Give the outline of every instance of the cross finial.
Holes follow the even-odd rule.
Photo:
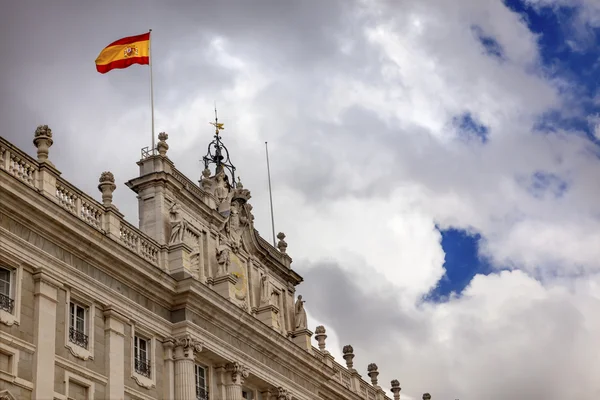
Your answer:
[[[216,101],[215,104],[215,123],[211,122],[209,123],[215,127],[215,135],[218,136],[221,130],[224,130],[224,124],[218,122],[217,110],[216,105]]]

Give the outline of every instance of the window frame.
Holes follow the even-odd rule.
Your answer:
[[[138,326],[132,320],[131,329],[131,349],[130,353],[131,367],[131,376],[138,385],[147,389],[150,389],[156,387],[156,337],[149,331]],[[147,361],[149,369],[149,377],[136,371],[136,337],[145,340],[147,344],[146,352],[147,356]]]
[[[94,302],[84,294],[73,288],[65,288],[66,293],[65,300],[65,311],[64,338],[65,346],[73,356],[85,361],[94,359],[94,348],[95,316],[96,308]],[[80,345],[77,341],[71,340],[71,326],[72,328],[71,307],[72,304],[81,308],[84,310],[84,329],[83,334],[87,336],[87,348]]]
[[[95,388],[95,383],[91,380],[75,374],[66,370],[65,371],[64,381],[65,383],[65,399],[72,399],[69,396],[69,391],[70,383],[73,382],[87,388],[87,400],[94,400]]]
[[[197,400],[209,400],[209,386],[208,384],[209,368],[206,366],[195,362],[194,367],[195,391]],[[198,373],[199,369],[203,371],[203,376],[202,378],[204,382],[204,386],[203,387],[199,385],[199,381],[200,381]],[[204,397],[202,397],[199,391],[204,391]]]
[[[9,271],[9,294],[8,298],[12,301],[12,308],[11,312],[5,310],[0,307],[0,323],[7,325],[7,326],[20,325],[21,309],[23,267],[20,263],[7,258],[5,255],[0,255],[0,268]]]

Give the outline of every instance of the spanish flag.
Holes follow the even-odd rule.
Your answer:
[[[103,74],[115,69],[122,69],[134,64],[148,65],[150,61],[150,32],[140,35],[122,38],[110,44],[105,48],[101,52],[95,61],[96,65],[97,71]]]

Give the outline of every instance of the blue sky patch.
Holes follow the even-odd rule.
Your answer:
[[[459,132],[459,137],[467,141],[476,140],[482,143],[486,143],[488,140],[489,130],[486,126],[479,122],[468,112],[467,112],[459,116],[454,117],[452,121],[453,126],[457,128]]]
[[[481,27],[475,25],[471,27],[471,30],[482,46],[486,54],[497,58],[500,60],[504,60],[504,51],[502,47],[495,38],[491,36],[486,34]]]
[[[529,193],[533,196],[541,199],[548,195],[549,195],[555,198],[561,198],[567,191],[569,186],[567,182],[555,174],[541,171],[536,171],[529,180],[527,187]]]
[[[587,26],[582,29],[579,16],[580,9],[577,5],[571,6],[533,7],[521,0],[504,0],[505,5],[513,11],[521,15],[530,30],[538,36],[538,43],[541,64],[538,72],[548,79],[555,80],[565,103],[560,106],[560,110],[552,110],[541,116],[536,128],[551,133],[558,129],[570,131],[574,133],[584,132],[593,143],[599,144],[594,135],[595,125],[589,123],[588,116],[599,113],[600,58],[597,45],[600,35],[600,29]]]
[[[486,260],[479,257],[478,249],[481,236],[475,233],[471,233],[460,229],[452,228],[440,231],[442,237],[441,244],[445,254],[444,268],[446,272],[437,285],[425,298],[424,301],[433,302],[442,302],[446,301],[451,293],[461,294],[464,288],[466,288],[476,274],[488,274],[493,272],[492,268]]]

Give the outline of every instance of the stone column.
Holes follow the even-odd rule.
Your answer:
[[[106,371],[108,376],[107,393],[107,398],[118,400],[124,399],[125,372],[124,369],[124,350],[125,328],[126,318],[109,306],[104,310],[105,326],[105,341],[107,348],[105,354]]]
[[[175,339],[174,344],[174,356],[175,364],[174,368],[175,380],[175,386],[174,390],[176,399],[181,400],[195,400],[196,396],[195,389],[195,379],[194,362],[196,353],[202,351],[202,343],[188,335]]]
[[[33,362],[33,377],[34,387],[32,395],[33,400],[38,400],[46,399],[54,393],[54,378],[55,356],[56,332],[56,308],[57,304],[58,288],[62,286],[59,282],[40,270],[33,275],[35,284],[34,295],[34,332],[33,338],[36,349]]]
[[[243,400],[242,393],[242,386],[244,382],[245,378],[247,378],[249,374],[247,367],[237,362],[233,362],[225,366],[225,399],[230,400]]]

